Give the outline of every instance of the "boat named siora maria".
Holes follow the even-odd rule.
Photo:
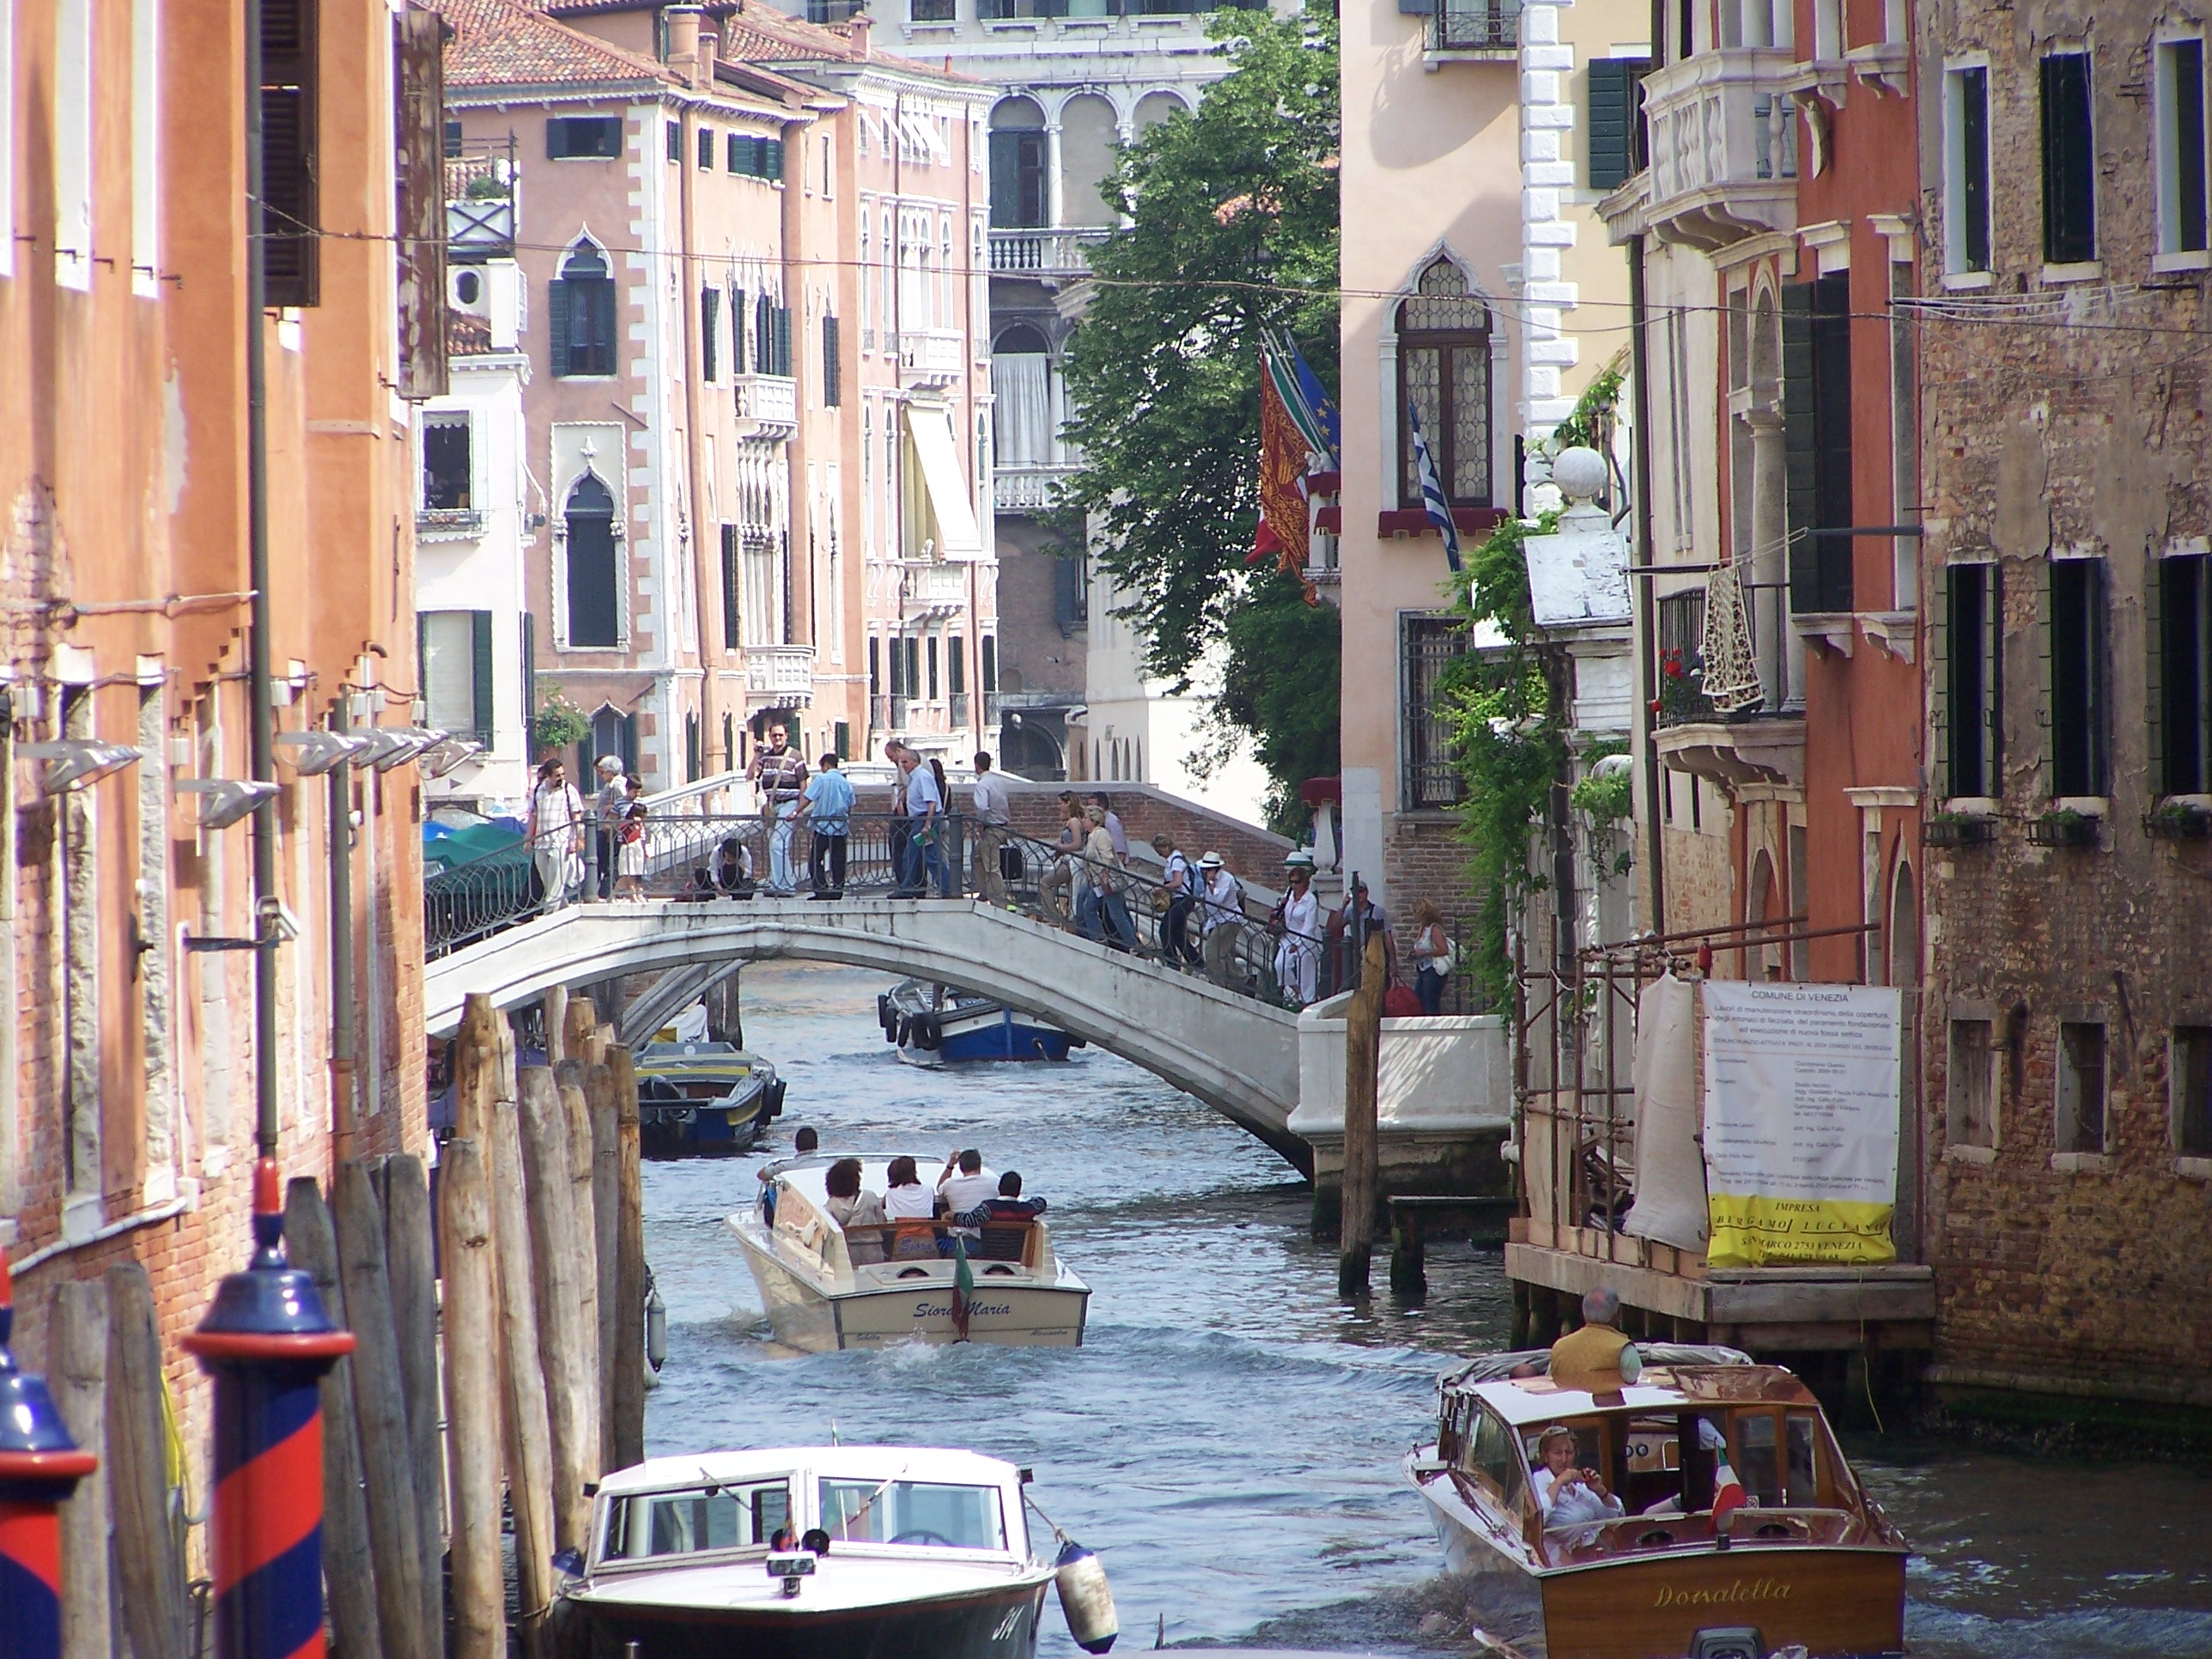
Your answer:
[[[987,1060],[1066,1060],[1071,1049],[1085,1046],[1083,1041],[985,995],[909,978],[878,997],[878,1019],[886,1040],[896,1044],[901,1059],[924,1065]]]
[[[557,1659],[722,1659],[739,1653],[751,1659],[1031,1659],[1047,1586],[1056,1585],[1072,1635],[1088,1653],[1107,1652],[1119,1631],[1110,1594],[1095,1554],[1066,1541],[1053,1558],[1034,1549],[1023,1494],[1029,1472],[970,1451],[874,1445],[767,1449],[657,1458],[608,1476],[597,1489],[587,1553],[561,1560],[566,1576],[550,1618]]]
[[[836,1155],[815,1153],[770,1164],[761,1204],[726,1218],[757,1283],[775,1339],[807,1352],[879,1347],[909,1340],[939,1344],[966,1340],[1012,1346],[1080,1346],[1091,1291],[1055,1255],[1049,1230],[1042,1218],[987,1226],[958,1258],[941,1253],[952,1249],[952,1231],[941,1221],[913,1218],[848,1231],[829,1213],[825,1177]],[[864,1190],[884,1192],[890,1154],[860,1154]],[[917,1167],[930,1170],[934,1161],[917,1154]]]
[[[1554,1659],[1871,1659],[1902,1654],[1906,1543],[1860,1486],[1808,1388],[1793,1373],[1724,1348],[1644,1345],[1619,1389],[1595,1394],[1560,1386],[1545,1373],[1545,1351],[1483,1356],[1440,1379],[1438,1437],[1405,1459],[1406,1474],[1427,1504],[1453,1571],[1495,1575],[1504,1645]],[[1549,1525],[1539,1488],[1583,1478],[1596,1477],[1565,1524]],[[1546,1470],[1545,1442],[1557,1446],[1562,1472]]]

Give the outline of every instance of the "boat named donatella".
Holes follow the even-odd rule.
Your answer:
[[[1501,1633],[1523,1652],[1554,1659],[1766,1659],[1789,1651],[1812,1659],[1869,1659],[1902,1653],[1906,1543],[1858,1484],[1810,1390],[1791,1372],[1725,1349],[1645,1346],[1642,1374],[1617,1391],[1594,1394],[1560,1388],[1543,1374],[1544,1352],[1484,1356],[1440,1379],[1438,1438],[1407,1456],[1405,1472],[1427,1504],[1453,1571],[1495,1575],[1492,1583],[1524,1591],[1500,1597]],[[1547,1529],[1534,1493],[1540,1437],[1554,1425],[1574,1431],[1574,1468],[1596,1471],[1624,1513]]]
[[[902,1221],[851,1238],[826,1210],[825,1176],[838,1155],[817,1153],[770,1164],[763,1203],[726,1218],[757,1281],[776,1340],[808,1352],[880,1347],[910,1340],[939,1344],[962,1340],[1017,1346],[1080,1346],[1090,1288],[1057,1258],[1045,1220],[990,1230],[972,1249],[966,1269],[973,1288],[960,1289],[958,1262],[938,1255],[943,1224],[924,1220]],[[891,1154],[860,1154],[863,1190],[882,1193]],[[938,1166],[925,1153],[915,1163],[927,1175]]]
[[[642,1654],[654,1659],[1031,1659],[1046,1587],[1057,1582],[1072,1634],[1088,1652],[1106,1652],[1117,1631],[1110,1597],[1095,1556],[1071,1544],[1048,1559],[1034,1550],[1022,1491],[1028,1472],[970,1451],[887,1446],[836,1446],[726,1451],[657,1458],[606,1477],[595,1497],[587,1553],[563,1563],[569,1571],[550,1617],[557,1659]]]

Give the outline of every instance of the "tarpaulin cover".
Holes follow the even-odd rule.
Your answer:
[[[1685,1249],[1703,1249],[1707,1241],[1707,1203],[1703,1158],[1698,1143],[1698,1107],[1695,1055],[1696,986],[1669,974],[1644,989],[1640,997],[1632,1069],[1635,1103],[1635,1200],[1623,1221],[1624,1231]]]

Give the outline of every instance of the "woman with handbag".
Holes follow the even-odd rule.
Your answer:
[[[1455,951],[1444,927],[1440,910],[1432,900],[1423,899],[1415,903],[1413,917],[1416,933],[1408,953],[1415,967],[1414,988],[1424,1015],[1432,1017],[1440,1014],[1444,987],[1455,964]]]

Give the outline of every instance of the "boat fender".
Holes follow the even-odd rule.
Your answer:
[[[894,1030],[887,1034],[889,1039],[902,1048],[907,1046],[910,1039],[912,1023],[910,1017],[901,1016]]]
[[[909,1034],[915,1046],[926,1052],[936,1051],[942,1043],[942,1030],[937,1017],[933,1013],[924,1011],[915,1015],[909,1024]]]
[[[665,1304],[655,1285],[649,1292],[646,1304],[646,1354],[652,1370],[657,1373],[662,1369],[667,1353],[667,1322]]]
[[[896,1019],[888,994],[879,993],[877,1001],[879,1027],[888,1035],[896,1028]]]
[[[772,1087],[768,1113],[769,1117],[779,1117],[782,1115],[787,1085],[786,1081],[780,1079]]]
[[[1096,1655],[1109,1652],[1119,1634],[1118,1620],[1105,1570],[1095,1553],[1071,1540],[1065,1543],[1055,1560],[1055,1586],[1071,1636],[1085,1652]]]

